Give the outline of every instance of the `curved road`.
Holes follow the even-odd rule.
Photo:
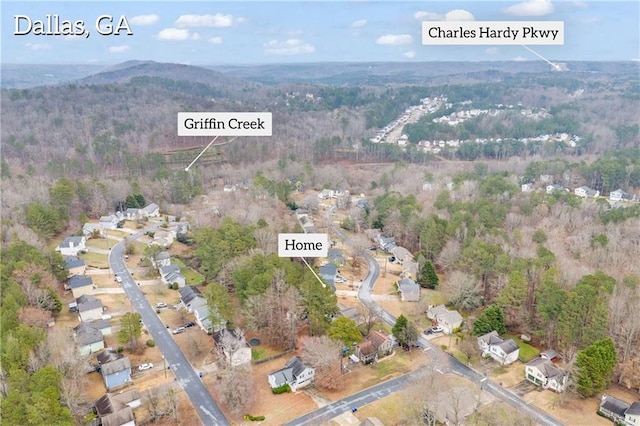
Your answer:
[[[480,384],[481,388],[521,412],[526,413],[542,425],[559,426],[564,425],[553,417],[541,410],[528,404],[512,392],[489,380],[480,373],[463,364],[455,358],[430,342],[422,335],[419,341],[419,346],[430,352],[433,360],[430,367],[442,373],[449,372],[462,376],[475,383]],[[364,390],[309,413],[290,422],[286,425],[314,425],[319,424],[350,410],[354,406],[358,407],[375,401],[403,389],[406,385],[411,375],[421,370],[417,370],[398,377]],[[383,321],[392,326],[395,324],[396,318],[377,305],[372,298],[371,293],[379,276],[380,268],[375,258],[368,252],[363,255],[368,264],[368,272],[359,289],[358,296],[363,304],[380,310]],[[342,231],[330,224],[332,229],[345,243],[347,238]],[[335,206],[327,210],[327,219],[334,212]]]
[[[128,271],[123,258],[124,245],[122,241],[113,247],[109,255],[109,262],[114,273],[123,279],[121,285],[135,310],[141,315],[142,320],[178,381],[186,393],[204,425],[229,425],[229,423],[192,367],[174,340],[170,333],[157,315],[154,308],[150,305]],[[158,227],[158,224],[131,235],[131,239],[137,239],[147,231]]]

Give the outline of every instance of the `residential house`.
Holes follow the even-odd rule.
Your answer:
[[[599,408],[599,412],[603,415],[611,420],[617,425],[621,424],[625,424],[625,412],[629,409],[631,405],[624,401],[618,399],[610,395],[604,394],[601,398],[601,402]]]
[[[225,323],[214,323],[211,318],[208,305],[205,305],[197,307],[193,311],[195,317],[195,321],[199,328],[209,334],[221,329],[227,324]]]
[[[334,264],[338,267],[342,267],[345,263],[345,259],[343,255],[342,250],[338,249],[330,248],[328,251],[328,262]]]
[[[163,251],[158,253],[153,257],[151,259],[152,266],[156,269],[160,269],[162,267],[169,266],[171,263],[171,259],[170,255],[167,251]]]
[[[160,215],[159,211],[159,207],[156,203],[151,203],[141,209],[140,214],[144,217],[159,217]]]
[[[73,332],[73,336],[79,348],[79,352],[80,356],[85,356],[104,349],[104,339],[103,334],[89,323],[85,322],[81,322],[78,326],[74,327]]]
[[[83,226],[82,230],[83,236],[87,239],[93,238],[95,234],[96,235],[101,237],[104,233],[104,228],[102,224],[100,223],[85,223]]]
[[[438,305],[436,306],[430,306],[427,312],[427,317],[437,323],[441,327],[446,334],[451,334],[462,325],[463,317],[455,310],[449,310],[443,305]]]
[[[394,238],[392,237],[385,237],[380,234],[377,239],[377,243],[381,250],[382,250],[388,253],[392,253],[393,251],[397,246]]]
[[[101,216],[99,220],[100,223],[105,230],[110,229],[115,229],[119,226],[118,225],[122,219],[119,215],[115,214],[111,214],[106,216]]]
[[[181,306],[185,308],[189,313],[193,313],[197,309],[202,306],[206,306],[207,302],[197,287],[189,286],[185,286],[178,289],[180,296]]]
[[[625,412],[625,421],[626,425],[631,426],[636,426],[640,425],[640,401],[636,401],[631,404],[629,408]]]
[[[420,288],[418,284],[413,280],[409,278],[405,278],[398,281],[398,290],[400,294],[400,300],[406,302],[415,301],[419,301],[420,295]]]
[[[174,264],[170,264],[169,266],[161,267],[159,270],[162,282],[167,285],[173,285],[173,283],[177,283],[179,288],[186,286],[186,277],[180,273],[180,267]]]
[[[598,196],[599,195],[599,191],[594,190],[586,186],[582,186],[580,187],[575,189],[574,191],[575,195],[576,195],[582,198],[594,198]]]
[[[531,192],[533,189],[533,184],[531,183],[525,183],[521,185],[521,191],[524,192]]]
[[[551,184],[546,186],[546,192],[547,194],[551,194],[555,192],[561,192],[565,191],[565,188],[562,186],[558,184]]]
[[[171,232],[161,229],[157,229],[153,235],[153,239],[150,244],[155,244],[160,246],[166,248],[170,247],[173,243],[175,239],[173,234]]]
[[[406,260],[402,262],[403,269],[401,274],[403,278],[416,277],[418,272],[419,266],[418,262],[414,261],[416,260],[410,259],[412,260]]]
[[[550,389],[557,392],[564,392],[567,382],[568,373],[562,369],[555,366],[552,361],[539,357],[538,356],[525,365],[525,376],[527,380],[545,389]]]
[[[323,200],[329,199],[334,197],[335,193],[333,190],[327,189],[325,189],[318,193],[318,197],[321,199],[325,199]]]
[[[371,342],[365,339],[364,341],[355,345],[355,350],[354,354],[356,357],[356,363],[358,360],[364,364],[368,364],[377,361],[377,352],[375,348]]]
[[[511,339],[505,340],[501,338],[495,330],[482,336],[478,337],[478,344],[482,352],[482,357],[490,356],[501,364],[506,365],[513,363],[518,359],[519,353],[519,346]]]
[[[131,381],[131,364],[129,358],[111,349],[107,349],[96,356],[100,371],[108,391],[125,384]]]
[[[362,342],[355,345],[355,352],[354,354],[361,363],[368,364],[376,361],[380,358],[389,355],[393,349],[393,341],[390,336],[380,331],[372,330],[364,339]]]
[[[128,208],[124,213],[124,218],[127,220],[132,221],[136,221],[140,219],[141,219],[142,215],[140,209],[136,208]]]
[[[611,192],[609,197],[610,201],[628,201],[632,199],[631,195],[620,189]]]
[[[91,295],[87,294],[84,294],[76,299],[77,307],[79,314],[80,321],[90,321],[100,319],[102,318],[103,309],[103,305],[101,300]]]
[[[68,279],[68,283],[65,287],[71,290],[74,298],[78,298],[83,295],[90,294],[93,290],[93,283],[92,278],[82,275],[73,275]]]
[[[540,357],[545,359],[553,361],[553,360],[558,358],[559,354],[555,350],[551,349],[547,350],[546,350],[540,353]]]
[[[410,251],[405,248],[401,246],[396,246],[391,251],[395,258],[402,264],[409,261],[413,260],[413,256]]]
[[[213,338],[216,345],[221,350],[229,364],[233,367],[237,367],[250,364],[252,357],[252,352],[250,347],[246,341],[244,334],[235,330],[229,330],[225,328],[213,333]]]
[[[335,290],[335,280],[337,276],[338,272],[336,265],[332,263],[328,263],[319,268],[319,273],[321,278],[326,282]]]
[[[138,389],[133,389],[126,392],[116,393],[108,393],[95,402],[95,411],[99,418],[102,426],[135,426],[135,419],[133,410],[141,405],[141,397]]]
[[[77,256],[80,251],[86,250],[86,238],[83,236],[71,236],[64,239],[56,249],[58,251],[64,256]]]
[[[69,256],[64,257],[65,265],[70,275],[83,275],[86,270],[86,265],[84,261],[78,257]]]
[[[357,307],[348,307],[341,303],[337,304],[340,316],[348,318],[354,321],[358,325],[363,324],[363,318],[360,311]]]
[[[294,356],[286,362],[285,367],[268,375],[268,381],[271,388],[277,388],[286,384],[288,384],[293,392],[310,384],[313,383],[315,376],[315,369],[306,365],[298,358]]]

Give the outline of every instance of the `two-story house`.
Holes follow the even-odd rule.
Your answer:
[[[129,358],[113,350],[108,349],[96,356],[100,371],[106,386],[107,390],[110,390],[130,382],[131,380],[131,366]]]
[[[68,283],[66,287],[71,290],[74,298],[78,298],[83,295],[90,294],[93,290],[93,286],[94,284],[92,278],[82,275],[74,275],[68,279]]]
[[[495,330],[482,336],[478,337],[478,344],[482,352],[482,357],[489,356],[503,365],[507,365],[517,361],[519,354],[519,346],[511,339],[505,340],[501,338]]]
[[[250,364],[252,357],[252,352],[250,347],[246,341],[244,334],[235,330],[229,330],[225,328],[213,333],[213,338],[217,348],[223,353],[227,363],[233,367],[237,367]]]
[[[397,285],[400,296],[401,301],[405,302],[414,301],[419,301],[420,297],[420,288],[418,284],[413,280],[409,278],[405,278],[398,281]]]
[[[286,384],[288,384],[293,392],[297,390],[313,383],[315,376],[315,369],[306,365],[298,358],[294,356],[286,362],[285,367],[268,375],[268,380],[271,388],[277,388]]]
[[[525,378],[529,381],[545,389],[550,389],[556,392],[564,392],[567,382],[568,373],[564,370],[554,365],[552,361],[538,356],[525,365]]]
[[[463,319],[457,310],[449,310],[443,305],[438,305],[436,306],[430,306],[426,313],[428,318],[434,321],[442,328],[444,333],[451,334],[457,329],[461,327]]]
[[[101,319],[103,314],[103,305],[101,300],[91,295],[87,294],[84,294],[76,299],[77,309],[79,313],[80,321],[91,321]]]
[[[64,256],[77,256],[80,251],[86,250],[86,238],[83,236],[71,236],[64,239],[56,249],[58,251]]]

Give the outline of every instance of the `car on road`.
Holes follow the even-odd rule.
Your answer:
[[[116,275],[115,277],[115,281],[119,283],[122,283],[122,278],[120,276]]]
[[[141,364],[138,368],[139,371],[142,371],[154,368],[152,363],[143,363],[145,364]]]
[[[167,304],[163,302],[159,302],[157,303],[156,304],[156,308],[166,308],[167,306]]]
[[[186,331],[186,328],[183,326],[173,329],[172,332],[174,334],[179,334]]]

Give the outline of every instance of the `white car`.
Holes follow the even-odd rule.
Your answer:
[[[166,308],[167,306],[167,304],[163,302],[158,302],[156,305],[157,308]]]
[[[115,278],[115,279],[118,283],[122,283],[122,279],[121,277],[116,275]]]
[[[182,326],[174,329],[172,331],[173,334],[179,334],[186,331],[186,328]]]
[[[147,370],[153,368],[153,364],[151,363],[143,363],[145,364],[141,364],[138,368],[139,371],[142,371]]]

